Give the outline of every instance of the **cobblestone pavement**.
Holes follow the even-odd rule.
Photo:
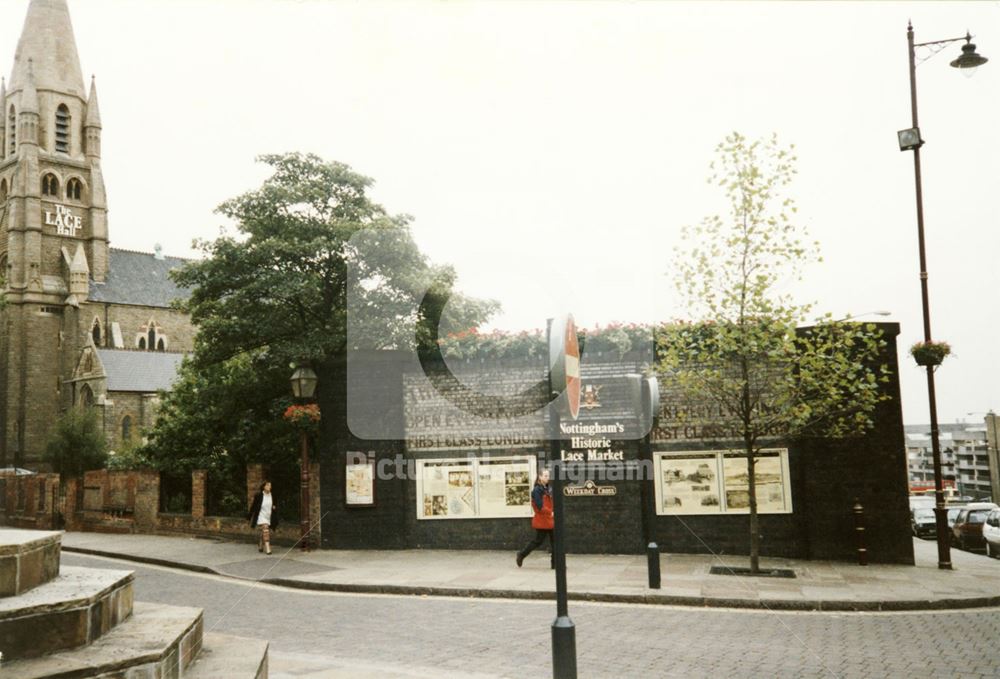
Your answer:
[[[554,615],[554,602],[358,595],[290,590],[205,575],[65,553],[62,563],[79,566],[135,569],[136,600],[204,607],[206,629],[271,640],[271,677],[391,678],[414,677],[550,677],[550,624]],[[866,613],[771,612],[573,602],[569,611],[577,627],[579,677],[728,677],[994,677],[1000,676],[1000,608],[945,612]]]

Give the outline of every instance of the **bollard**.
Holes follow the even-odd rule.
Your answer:
[[[868,565],[868,557],[866,547],[864,517],[864,509],[858,498],[855,498],[853,509],[856,537],[857,542],[858,564],[862,566]]]
[[[647,546],[647,558],[648,584],[650,589],[661,589],[660,559],[660,553],[658,545],[654,542],[650,542]]]

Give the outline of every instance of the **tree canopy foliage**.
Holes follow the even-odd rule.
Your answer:
[[[798,221],[796,203],[784,193],[796,173],[793,147],[782,147],[775,138],[753,141],[733,132],[717,147],[709,182],[721,188],[729,210],[723,215],[709,215],[697,227],[684,229],[685,243],[674,262],[677,289],[693,322],[666,326],[660,333],[663,370],[689,400],[710,403],[721,416],[713,424],[726,436],[717,443],[745,454],[748,467],[751,540],[751,569],[758,569],[759,541],[754,464],[764,442],[810,435],[837,437],[859,435],[873,426],[876,405],[886,398],[880,385],[888,380],[889,368],[879,361],[885,342],[874,324],[834,322],[830,316],[810,324],[813,304],[797,302],[792,294],[806,264],[820,261],[818,244],[808,240],[806,228]]]
[[[485,321],[498,305],[465,297],[453,291],[455,273],[450,267],[434,265],[419,251],[410,231],[410,216],[391,214],[367,194],[373,182],[346,165],[307,154],[264,155],[259,159],[274,170],[262,186],[225,202],[217,210],[234,223],[234,229],[211,241],[197,242],[204,256],[173,273],[176,282],[192,292],[182,305],[198,329],[194,353],[184,363],[178,383],[165,399],[145,452],[155,466],[185,469],[208,464],[231,465],[254,461],[289,464],[296,454],[294,431],[280,416],[291,401],[289,381],[293,365],[312,364],[321,377],[316,396],[322,409],[344,395],[325,368],[343,361],[347,345],[348,287],[364,317],[350,341],[373,349],[417,346],[428,334],[429,315],[440,314],[457,327],[468,327]],[[378,257],[357,244],[378,241]]]
[[[81,476],[84,471],[103,468],[107,457],[107,443],[96,411],[91,408],[74,408],[65,412],[58,420],[47,442],[45,458],[55,472],[67,477]]]

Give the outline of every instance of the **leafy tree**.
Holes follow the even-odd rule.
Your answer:
[[[819,260],[818,243],[806,241],[806,230],[794,221],[796,210],[793,200],[783,194],[796,172],[793,148],[780,146],[776,137],[752,142],[733,132],[719,145],[709,181],[724,190],[729,213],[707,217],[695,228],[684,228],[685,242],[674,265],[678,292],[695,322],[674,324],[661,331],[662,369],[680,392],[690,401],[711,404],[719,414],[720,444],[745,455],[748,480],[751,572],[759,572],[760,540],[755,465],[765,441],[817,435],[836,437],[858,435],[872,427],[875,407],[885,398],[879,384],[888,380],[889,368],[878,361],[885,342],[874,324],[832,322],[828,316],[814,327],[799,327],[809,318],[813,305],[796,303],[787,291],[801,276],[801,265]]]
[[[59,418],[46,445],[46,460],[55,472],[67,477],[81,476],[85,471],[103,468],[107,457],[107,443],[95,409],[89,408],[75,408],[69,410]]]
[[[218,210],[235,224],[235,233],[224,233],[214,241],[198,243],[205,258],[190,263],[173,274],[176,281],[193,292],[183,306],[198,329],[193,355],[184,364],[176,387],[166,395],[147,450],[160,467],[180,470],[209,465],[219,469],[256,460],[276,464],[296,464],[295,435],[280,416],[291,400],[289,381],[293,364],[311,364],[320,378],[316,396],[322,410],[324,431],[339,437],[345,429],[343,410],[345,395],[344,361],[347,344],[347,290],[353,276],[366,283],[355,290],[360,308],[379,312],[363,314],[362,334],[351,342],[375,349],[418,345],[432,335],[427,328],[436,313],[457,327],[470,327],[487,319],[497,305],[464,297],[453,291],[454,270],[430,264],[412,239],[407,215],[391,215],[367,195],[373,181],[341,163],[324,161],[313,155],[292,153],[260,157],[274,172],[261,187],[223,203]],[[364,238],[378,242],[377,257],[357,245]],[[417,310],[416,294],[428,288],[424,313]]]

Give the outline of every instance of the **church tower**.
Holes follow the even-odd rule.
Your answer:
[[[85,88],[66,0],[30,0],[9,81],[0,84],[0,104],[3,112],[0,142],[0,268],[6,288],[0,343],[0,466],[34,464],[41,458],[51,426],[68,397],[64,394],[67,357],[79,344],[79,305],[87,300],[89,281],[104,282],[109,264],[106,193],[101,168],[101,122],[95,81]]]

